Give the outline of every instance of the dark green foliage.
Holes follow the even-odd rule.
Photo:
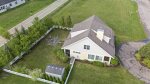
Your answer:
[[[9,60],[10,59],[11,59],[10,53],[9,55],[4,49],[0,49],[0,67],[4,66]]]
[[[6,30],[3,34],[3,37],[7,38],[5,39],[10,39],[11,37],[10,33],[7,31]]]
[[[140,53],[141,57],[145,58],[149,58],[150,60],[150,43],[146,45],[139,50],[139,55]]]
[[[149,69],[150,67],[150,43],[141,48],[135,56],[136,56],[137,60],[141,61],[141,63],[142,63],[148,67]]]
[[[68,65],[65,69],[65,70],[62,80],[65,81],[68,75],[70,69],[70,65]]]
[[[100,67],[103,67],[105,65],[103,63],[98,61],[94,61],[93,63],[92,61],[92,64]]]
[[[56,56],[63,62],[66,63],[68,60],[69,59],[68,56],[66,56],[63,50],[59,49],[55,49]]]
[[[114,65],[118,65],[119,63],[119,61],[117,57],[113,58],[115,59],[112,58],[111,60],[111,64]]]
[[[46,18],[45,20],[44,18],[44,22],[46,26],[50,28],[51,27],[55,24],[52,19],[53,18]]]
[[[67,17],[62,16],[60,22],[61,27],[62,26],[71,27],[73,26],[71,16],[67,16]]]
[[[66,26],[65,19],[63,15],[61,18],[60,25],[65,26]]]
[[[0,50],[1,55],[0,56],[0,60],[2,60],[0,64],[0,66],[2,66],[7,63],[10,59],[16,57],[14,56],[18,56],[23,52],[24,52],[28,51],[30,47],[32,44],[33,43],[43,35],[49,28],[50,27],[52,26],[53,22],[52,23],[51,19],[48,19],[44,21],[41,21],[37,18],[35,18],[35,19],[32,26],[27,30],[24,29],[24,27],[22,27],[21,31],[19,31],[16,29],[15,28],[16,33],[15,31],[16,34],[14,35],[16,35],[11,41],[7,43],[7,47],[6,45],[4,50]],[[49,23],[47,22],[50,21]]]
[[[61,81],[58,77],[57,82],[57,83],[61,83]]]
[[[71,18],[71,16],[68,16],[66,20],[68,21],[66,21],[67,27],[72,27],[73,26]]]

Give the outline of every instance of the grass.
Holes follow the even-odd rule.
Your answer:
[[[54,50],[56,47],[59,48],[63,45],[61,44],[59,44],[54,47],[47,44],[47,38],[51,37],[50,36],[54,37],[58,36],[60,40],[60,41],[64,41],[64,40],[68,35],[69,32],[65,30],[60,30],[56,29],[54,30],[44,39],[34,48],[33,49],[29,54],[24,57],[13,66],[25,66],[30,69],[33,69],[38,68],[43,70],[44,71],[47,65],[50,64],[56,64],[61,66],[65,66],[64,67],[68,64],[66,63],[64,63],[59,60],[55,55]],[[0,84],[11,84],[9,83],[14,84],[45,84],[45,83],[33,81],[29,79],[21,77],[15,75],[11,75],[6,73],[0,73]],[[1,78],[2,77],[4,78]]]
[[[0,78],[0,84],[47,84],[45,83],[36,81],[32,81],[31,79],[20,77],[15,75],[11,75],[6,73],[0,73],[0,76],[4,75],[2,76],[4,77]]]
[[[99,67],[89,64],[83,63],[76,61],[75,65],[72,72],[71,71],[71,75],[69,81],[69,83],[67,84],[144,84],[143,82],[137,79],[133,76],[126,70],[120,66],[118,67]]]
[[[32,69],[39,68],[43,70],[45,70],[46,66],[49,64],[56,64],[62,66],[66,66],[67,64],[62,62],[54,55],[57,55],[53,52],[55,52],[55,48],[61,48],[62,44],[59,44],[55,46],[52,46],[48,45],[47,40],[48,37],[49,39],[49,36],[55,37],[57,36],[59,37],[61,41],[65,41],[64,40],[67,36],[68,35],[68,31],[62,30],[56,30],[58,29],[54,30],[43,40],[27,55],[16,64],[14,65],[21,66],[26,66],[28,68]]]
[[[37,12],[53,2],[55,0],[31,0],[29,1],[25,4],[18,7],[10,10],[4,13],[0,14],[0,34],[4,31],[5,31],[16,25],[30,16],[31,16]]]
[[[71,0],[71,2],[64,7],[59,11],[53,15],[53,19],[56,21],[58,21],[60,20],[62,16],[66,16],[70,15],[72,17],[72,21],[73,23],[77,23],[84,20],[89,17],[93,15],[97,15],[98,16],[109,26],[113,29],[116,35],[116,40],[117,44],[124,42],[131,41],[137,41],[146,38],[146,36],[143,29],[143,25],[140,22],[139,17],[137,11],[137,4],[131,0]],[[50,17],[51,17],[51,15],[47,16]]]

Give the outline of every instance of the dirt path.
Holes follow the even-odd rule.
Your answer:
[[[121,45],[119,49],[118,48],[118,53],[117,53],[120,59],[122,65],[127,69],[128,69],[129,72],[141,80],[143,80],[145,83],[150,84],[150,69],[148,69],[148,68],[141,65],[135,58],[135,52],[141,48],[143,46],[150,42],[150,0],[137,0],[139,14],[142,22],[144,24],[145,32],[147,33],[148,39],[146,39],[140,42],[129,42]]]
[[[42,10],[38,12],[32,16],[31,16],[25,20],[20,23],[9,30],[7,31],[11,34],[15,34],[15,29],[16,27],[19,31],[20,30],[22,26],[26,28],[24,29],[29,29],[27,28],[31,26],[33,21],[35,17],[38,17],[40,19],[44,18],[44,17],[53,12],[57,9],[59,8],[69,0],[57,0]],[[1,36],[0,37],[0,47],[6,43],[7,43],[7,40]]]

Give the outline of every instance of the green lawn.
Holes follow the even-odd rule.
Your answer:
[[[32,81],[31,79],[20,77],[15,75],[11,75],[6,73],[0,73],[0,77],[3,75],[2,79],[1,77],[0,80],[0,84],[47,84],[45,83],[44,83],[36,81]]]
[[[52,3],[54,0],[31,0],[25,4],[13,9],[1,14],[0,15],[0,34],[4,31],[5,31],[16,25],[30,16],[34,14],[45,7]]]
[[[121,66],[117,67],[99,67],[89,64],[78,62],[76,62],[72,72],[71,71],[71,76],[69,80],[69,83],[67,84],[144,84],[144,83],[134,77],[127,71],[123,68]]]
[[[117,43],[129,41],[135,41],[140,40],[145,38],[146,36],[143,29],[143,25],[140,22],[139,17],[137,11],[137,4],[131,0],[71,0],[69,4],[68,4],[59,11],[53,15],[53,19],[56,21],[58,21],[60,20],[62,16],[66,16],[70,15],[72,18],[73,23],[77,23],[84,20],[89,17],[93,15],[97,15],[98,16],[111,27],[114,31],[116,35],[116,37]],[[49,18],[51,16],[50,14]]]
[[[60,41],[64,41],[64,40],[67,36],[68,35],[68,31],[62,30],[56,30],[58,29],[54,30],[51,32],[50,33],[47,37],[47,38],[46,38],[39,43],[32,51],[31,49],[31,52],[22,59],[16,64],[14,65],[21,66],[25,66],[31,69],[39,68],[40,69],[45,70],[46,66],[49,64],[56,64],[62,66],[66,66],[67,64],[62,62],[57,58],[55,53],[54,52],[55,48],[61,48],[62,44],[59,44],[55,46],[52,46],[48,45],[47,39],[48,38],[51,36],[54,37],[58,36],[60,39]]]

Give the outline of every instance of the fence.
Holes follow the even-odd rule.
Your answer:
[[[58,29],[56,28],[61,29],[71,30],[72,28],[65,27],[61,26],[55,26],[57,25],[54,26],[51,28],[43,35],[37,40],[33,43],[29,49],[31,49],[32,48],[44,38],[46,37],[44,36],[46,36],[54,29]],[[27,78],[33,79],[32,78],[32,76],[25,74],[20,73],[6,69],[4,67],[3,71],[13,74]],[[69,77],[74,65],[75,59],[74,57],[71,57],[70,63],[71,65],[71,67],[68,74],[64,84],[67,84]],[[20,54],[21,55],[16,57],[8,64],[11,65],[12,65],[17,61],[23,57],[23,55],[24,55],[28,52],[23,52]],[[37,78],[37,80],[43,82],[53,84],[60,84],[58,83],[57,83],[47,80],[39,78]]]
[[[60,26],[59,25],[55,25],[51,28],[60,29],[71,30],[72,28]]]
[[[37,43],[38,43],[46,36],[54,29],[52,28],[51,27],[48,31],[37,40],[33,43],[29,49],[33,48]],[[23,52],[19,55],[21,56],[17,56],[8,64],[10,65],[14,64],[14,63],[23,57],[23,55],[24,55],[28,52]]]
[[[16,75],[23,77],[32,79],[32,76],[25,74],[20,73],[6,69],[3,69],[3,71]],[[38,81],[39,81],[51,84],[60,84],[58,83],[57,83],[47,80],[40,78],[35,79]]]
[[[68,74],[64,84],[67,84],[69,78],[74,65],[75,59],[74,57],[71,57],[70,63],[71,65],[71,67]]]

